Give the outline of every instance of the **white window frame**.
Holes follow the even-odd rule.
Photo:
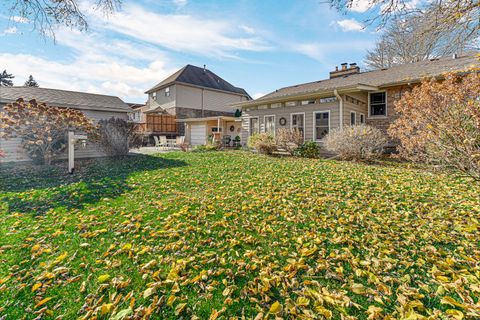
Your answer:
[[[307,100],[303,100],[301,101],[301,105],[311,105],[316,104],[316,99],[309,99]]]
[[[152,99],[155,100],[156,100],[157,94],[157,92],[155,91],[153,92],[152,93]]]
[[[313,112],[313,140],[316,142],[320,142],[323,140],[321,139],[317,139],[316,134],[316,114],[321,113],[328,113],[328,129],[330,133],[331,127],[331,111],[329,110],[318,110]]]
[[[258,123],[258,133],[260,133],[260,126],[259,117],[257,116],[250,116],[252,117],[248,117],[248,135],[249,137],[252,136],[252,130],[251,123],[251,119],[257,119]]]
[[[350,126],[358,124],[357,123],[357,112],[355,111],[350,111],[350,122],[349,120]],[[354,122],[352,125],[352,113],[354,116]]]
[[[306,127],[306,119],[305,112],[297,112],[295,113],[290,113],[290,129],[295,129],[292,127],[293,123],[293,115],[303,115],[303,138],[305,141]]]
[[[276,130],[276,116],[274,115],[264,115],[264,119],[263,119],[264,121],[263,125],[264,133],[267,133],[266,126],[266,118],[269,117],[273,117],[273,136],[275,136]]]
[[[170,97],[170,87],[166,87],[165,90],[165,97]]]
[[[365,124],[366,122],[366,118],[364,113],[360,113],[360,124]],[[363,123],[362,120],[362,116],[363,118]]]
[[[368,95],[368,106],[367,104],[368,112],[368,117],[371,118],[383,118],[388,117],[388,95],[386,90],[381,90],[383,91],[379,91],[369,92]],[[371,94],[375,94],[377,93],[385,93],[385,115],[372,115],[371,112],[371,107],[370,103],[371,99]]]

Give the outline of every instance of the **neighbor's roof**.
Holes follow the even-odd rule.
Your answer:
[[[34,99],[38,102],[45,103],[52,106],[67,107],[78,109],[96,110],[103,111],[130,112],[133,110],[118,97],[105,95],[55,89],[31,87],[0,87],[0,102],[7,103],[13,102],[20,98],[28,101]]]
[[[183,83],[218,90],[229,92],[250,97],[244,89],[236,87],[209,70],[191,65],[187,65],[147,91],[145,93],[150,93],[167,86],[176,83]]]
[[[323,80],[291,86],[279,89],[255,100],[243,104],[253,104],[285,98],[324,92],[332,92],[336,89],[338,90],[363,86],[380,89],[386,87],[405,83],[418,81],[426,77],[439,76],[444,73],[448,72],[464,70],[472,66],[480,65],[478,53],[475,53],[455,58],[451,57],[446,57],[396,66],[386,69],[376,70],[359,73],[336,78]],[[241,105],[241,103],[237,103],[234,105]]]

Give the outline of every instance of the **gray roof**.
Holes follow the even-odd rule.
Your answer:
[[[245,90],[234,86],[211,71],[210,70],[191,65],[187,65],[176,72],[147,91],[145,93],[151,93],[163,87],[176,83],[182,83],[229,92],[250,97]]]
[[[118,97],[105,95],[54,89],[30,87],[0,87],[0,102],[7,103],[15,101],[19,98],[22,98],[28,101],[34,99],[39,102],[54,106],[68,107],[77,109],[81,109],[105,111],[126,112],[130,112],[133,110]]]
[[[291,86],[279,89],[273,92],[259,98],[251,102],[252,103],[276,99],[305,95],[312,93],[330,91],[362,85],[381,88],[396,85],[407,82],[416,82],[426,77],[439,76],[444,73],[454,71],[461,71],[475,65],[479,65],[479,57],[477,53],[456,57],[446,57],[396,66],[390,68],[359,73],[337,78],[323,80]]]

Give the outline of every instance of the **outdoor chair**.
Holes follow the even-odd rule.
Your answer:
[[[230,147],[230,144],[232,140],[230,135],[227,135],[223,136],[223,145],[226,147]]]
[[[175,146],[178,147],[180,147],[183,143],[184,145],[185,137],[186,136],[178,136],[177,135],[176,140]]]
[[[159,136],[159,147],[168,148],[169,146],[167,139],[167,137],[165,136]]]

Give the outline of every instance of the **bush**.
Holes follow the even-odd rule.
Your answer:
[[[112,118],[105,120],[100,120],[98,124],[98,138],[101,146],[107,155],[112,156],[120,156],[128,154],[130,148],[137,147],[141,145],[141,138],[137,131],[136,124],[117,118],[112,117]]]
[[[193,152],[202,152],[215,151],[217,150],[217,146],[210,144],[206,144],[208,145],[199,145],[195,147],[192,151]]]
[[[399,118],[389,127],[389,134],[400,141],[398,149],[400,157],[413,161],[430,163],[455,168],[480,181],[480,99],[480,75],[477,70],[470,70],[471,72],[463,76],[459,76],[455,74],[447,74],[444,81],[439,82],[434,79],[424,81],[410,92],[405,93],[395,105]]]
[[[279,128],[276,133],[276,141],[278,148],[282,149],[289,153],[293,155],[296,149],[304,142],[304,138],[302,133],[297,129],[293,129]]]
[[[27,102],[23,99],[18,99],[15,103],[7,104],[0,113],[0,138],[21,138],[23,147],[28,155],[35,163],[42,164],[50,164],[55,157],[64,151],[67,144],[67,133],[71,131],[86,133],[91,135],[95,132],[95,128],[92,122],[81,111],[68,108],[53,107],[38,103],[34,100]]]
[[[365,125],[356,125],[354,126],[347,126],[342,130],[339,128],[329,131],[331,132],[323,139],[325,147],[328,151],[338,154],[343,160],[371,160],[378,157],[382,154],[384,148],[388,141],[386,136],[379,129]]]
[[[273,136],[267,133],[259,133],[253,135],[249,137],[247,145],[250,149],[254,149],[256,150],[261,154],[271,154],[278,149],[275,140]]]
[[[317,143],[313,141],[306,141],[295,150],[294,155],[301,157],[310,158],[319,158],[320,156],[320,149]]]

